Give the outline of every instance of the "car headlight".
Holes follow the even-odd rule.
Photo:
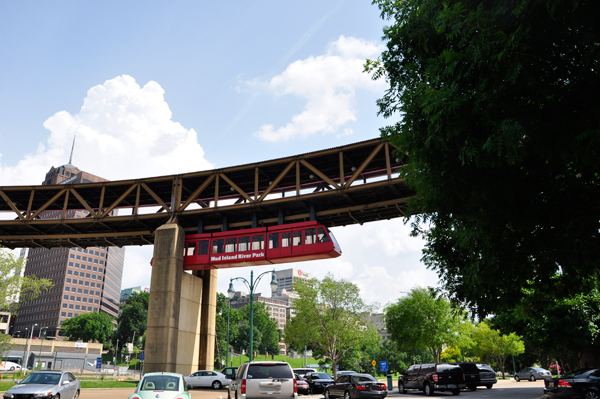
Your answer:
[[[14,398],[14,395],[6,393],[3,396],[3,398],[7,399],[11,399]]]
[[[47,397],[52,397],[52,392],[49,392],[45,393],[37,393],[33,395],[33,396],[37,398],[40,397],[38,398]]]

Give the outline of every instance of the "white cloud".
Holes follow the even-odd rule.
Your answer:
[[[381,91],[386,83],[382,81],[373,81],[369,74],[362,72],[365,58],[379,54],[383,48],[372,43],[356,38],[342,36],[336,41],[331,43],[326,54],[317,57],[313,56],[294,62],[281,74],[272,78],[265,86],[271,92],[279,96],[292,95],[303,98],[307,101],[302,113],[292,116],[292,121],[281,127],[277,128],[270,124],[263,124],[255,135],[264,141],[279,141],[299,138],[303,139],[319,134],[336,133],[338,129],[348,123],[356,120],[356,111],[354,104],[357,90]],[[350,129],[345,129],[344,134],[352,133]]]
[[[39,184],[51,166],[58,166],[68,162],[73,136],[77,135],[72,163],[80,169],[110,180],[134,178],[181,173],[207,169],[214,166],[204,158],[204,151],[197,141],[197,135],[194,129],[187,129],[171,119],[173,115],[164,99],[164,91],[158,83],[151,81],[141,88],[131,76],[122,75],[90,89],[79,112],[74,114],[62,110],[45,121],[44,127],[51,132],[45,143],[39,145],[35,153],[27,154],[16,166],[0,166],[0,185]]]

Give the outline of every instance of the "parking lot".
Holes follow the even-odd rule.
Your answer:
[[[473,392],[464,389],[459,396],[464,398],[475,399],[502,398],[519,399],[538,399],[543,397],[543,381],[531,382],[522,382],[518,383],[513,380],[508,380],[504,381],[500,381],[490,390],[484,388]],[[133,391],[133,389],[84,389],[81,393],[80,399],[90,399],[127,398]],[[227,399],[227,389],[222,389],[217,391],[210,389],[191,389],[193,399]],[[422,392],[411,392],[401,395],[396,388],[393,391],[388,393],[388,398],[426,398]],[[432,398],[449,398],[454,396],[449,392],[436,392]],[[324,397],[321,395],[300,395],[300,398],[313,399],[319,399]]]

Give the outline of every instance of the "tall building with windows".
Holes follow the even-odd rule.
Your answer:
[[[34,300],[30,300],[26,297],[20,297],[20,305],[14,331],[20,336],[29,335],[34,325],[34,336],[38,336],[40,329],[45,327],[47,336],[57,336],[61,325],[65,320],[83,313],[96,311],[103,312],[115,317],[118,315],[120,294],[125,252],[123,248],[114,247],[62,248],[41,248],[33,248],[29,251],[24,275],[50,279],[54,285],[50,290],[44,291]],[[70,163],[57,168],[52,167],[44,180],[43,185],[58,184],[81,184],[106,181],[106,179],[81,171]],[[84,210],[67,211],[67,218],[83,218],[88,216],[88,211]],[[47,211],[40,214],[40,218],[62,218],[62,211]]]
[[[276,271],[275,273],[278,283],[277,289],[274,294],[276,296],[281,296],[288,292],[293,291],[293,282],[298,279],[307,279],[309,280],[313,278],[313,274],[297,269],[291,268],[293,269],[288,269]]]

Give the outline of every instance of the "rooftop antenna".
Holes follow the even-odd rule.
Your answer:
[[[74,137],[71,151],[70,156],[69,162],[67,163],[72,164],[72,158],[74,147],[76,136],[75,134]]]

